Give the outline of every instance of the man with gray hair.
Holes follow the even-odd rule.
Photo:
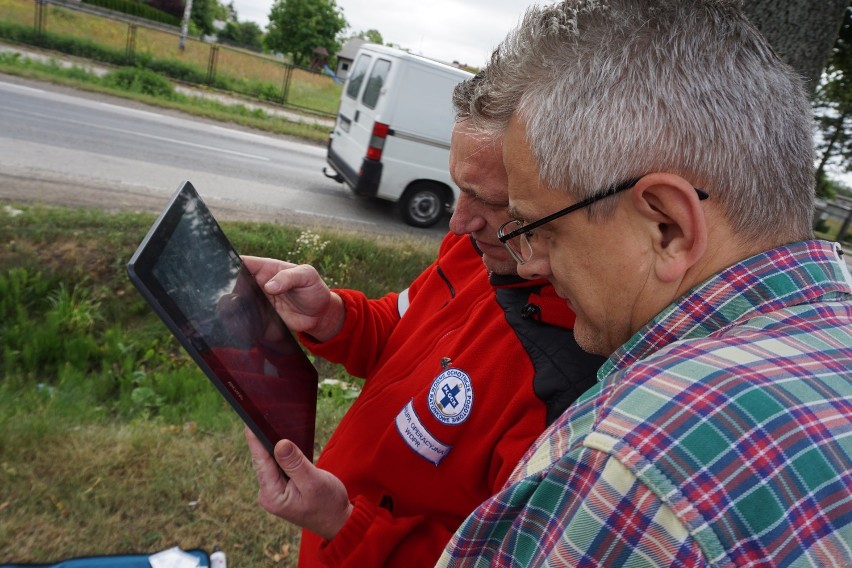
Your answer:
[[[487,137],[470,127],[466,111],[477,80],[472,79],[458,86],[453,96],[459,117],[452,131],[449,170],[461,192],[436,260],[403,291],[372,300],[357,290],[329,289],[314,267],[251,257],[242,257],[283,318],[311,353],[345,365],[350,374],[365,377],[364,388],[323,449],[314,467],[290,440],[277,443],[275,453],[280,469],[260,443],[246,430],[259,483],[259,501],[266,510],[304,528],[299,549],[299,567],[433,566],[458,525],[482,501],[499,489],[535,438],[579,396],[596,382],[596,371],[604,359],[581,350],[572,337],[573,314],[545,279],[537,282],[517,277],[517,264],[497,238],[497,229],[509,219],[507,184],[500,138]]]
[[[472,103],[473,122],[502,137],[512,219],[499,229],[499,236],[518,263],[521,276],[548,279],[576,313],[575,336],[582,348],[608,357],[594,386],[544,432],[499,493],[481,505],[456,532],[439,564],[451,566],[852,566],[852,280],[837,244],[812,239],[814,184],[810,106],[799,81],[731,0],[568,0],[556,5],[532,8],[494,53]]]

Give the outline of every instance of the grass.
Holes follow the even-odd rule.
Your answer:
[[[45,4],[44,28],[41,33],[35,27],[37,3],[30,0],[0,0],[0,38],[12,43],[26,44],[116,66],[127,66],[148,69],[173,79],[241,94],[258,100],[283,104],[332,117],[337,109],[342,88],[329,77],[289,66],[284,60],[272,56],[201,41],[193,37],[187,37],[184,49],[179,49],[179,30],[166,27],[134,26],[123,20],[87,13],[64,6]],[[311,129],[301,125],[288,126],[283,119],[272,119],[271,131],[322,141],[327,137],[327,128]],[[246,117],[238,108],[233,121],[253,127],[262,126],[269,116]],[[65,83],[66,79],[49,71],[29,69],[27,76]],[[189,112],[197,101],[179,103],[166,100],[161,105]],[[220,118],[230,112],[219,108],[200,109],[198,114]],[[97,89],[92,80],[79,78],[76,87]],[[2,72],[20,74],[20,67],[8,63]],[[287,100],[282,100],[287,82]]]
[[[819,223],[815,229],[815,233],[818,238],[839,241],[841,235],[839,234],[844,221],[845,220],[834,216],[830,216],[824,221]],[[845,236],[844,243],[847,244],[852,244],[852,228],[850,228]]]
[[[226,104],[213,99],[187,96],[175,91],[170,81],[152,71],[136,68],[123,68],[110,72],[102,77],[79,66],[66,67],[56,60],[45,62],[23,57],[16,53],[0,53],[0,72],[36,80],[41,80],[94,92],[117,96],[151,105],[183,112],[188,114],[241,125],[273,133],[297,137],[316,142],[325,142],[328,137],[328,127],[304,122],[294,122],[260,109],[251,109],[244,105]]]
[[[0,513],[0,562],[50,562],[74,556],[156,551],[175,546],[225,550],[232,566],[296,566],[299,529],[263,512],[256,503],[256,483],[242,435],[242,424],[128,282],[124,266],[156,216],[139,213],[108,214],[103,211],[0,202]],[[342,233],[325,233],[284,225],[222,222],[223,228],[238,249],[246,253],[313,262],[329,281],[377,296],[390,289],[402,289],[434,258],[436,245],[405,239],[374,240]],[[331,379],[321,388],[317,422],[317,454],[350,404],[359,383],[338,366],[316,360],[321,379]]]

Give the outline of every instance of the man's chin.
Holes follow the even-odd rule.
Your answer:
[[[573,328],[574,338],[578,346],[588,353],[608,357],[616,350],[620,343],[613,345],[614,339],[610,337],[604,332],[594,326],[580,314],[577,313]]]
[[[486,254],[484,254],[482,258],[486,268],[489,273],[500,275],[517,275],[517,265],[513,259],[496,259]]]
[[[579,347],[588,353],[607,357],[611,354],[612,350],[603,345],[600,337],[591,333],[583,324],[575,321],[574,330],[574,339]]]

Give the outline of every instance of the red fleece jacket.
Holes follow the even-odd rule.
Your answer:
[[[338,476],[346,486],[355,511],[341,531],[330,542],[303,530],[299,566],[432,566],[457,527],[478,504],[499,490],[525,451],[546,426],[547,405],[536,393],[534,365],[520,338],[525,332],[510,326],[480,257],[469,238],[450,235],[444,238],[437,261],[420,275],[406,291],[371,301],[358,291],[339,290],[347,312],[343,329],[334,339],[319,344],[304,334],[300,339],[313,354],[343,364],[352,375],[366,378],[365,387],[320,454],[316,464]],[[513,279],[509,288],[536,302],[531,316],[520,325],[553,330],[559,329],[543,322],[565,322],[560,332],[574,338],[565,328],[573,324],[573,314],[546,284]],[[593,363],[584,370],[587,387],[592,384],[599,361],[589,356]]]

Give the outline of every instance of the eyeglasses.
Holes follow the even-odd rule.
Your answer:
[[[622,183],[610,186],[604,190],[592,196],[533,222],[526,224],[519,220],[511,220],[498,227],[498,238],[518,264],[523,264],[532,259],[533,253],[532,245],[529,240],[533,230],[570,213],[586,207],[600,200],[631,188],[639,182],[642,177],[638,177],[626,181]],[[699,188],[694,188],[700,200],[709,199],[709,194]]]

